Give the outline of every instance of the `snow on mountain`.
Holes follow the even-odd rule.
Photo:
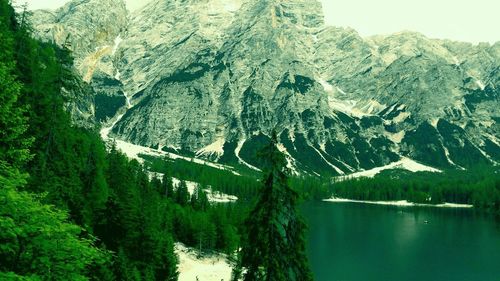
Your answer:
[[[276,130],[290,167],[304,174],[337,175],[382,168],[395,163],[407,165],[407,158],[427,166],[442,168],[466,168],[480,163],[493,165],[500,161],[500,145],[492,140],[499,137],[500,44],[472,44],[430,39],[418,33],[408,32],[363,38],[353,29],[325,26],[321,3],[314,0],[231,0],[177,1],[155,0],[129,15],[122,1],[74,0],[59,10],[35,12],[34,21],[38,36],[70,48],[76,57],[77,68],[84,80],[89,80],[96,93],[94,116],[106,129],[102,134],[115,140],[133,158],[141,153],[164,156],[182,157],[148,147],[174,147],[197,157],[227,165],[242,164],[257,170],[261,168],[254,154],[269,138],[271,131]]]
[[[433,172],[437,173],[441,171],[432,167],[426,166],[408,158],[403,158],[402,160],[380,167],[347,175],[339,178],[345,179],[350,178],[369,177],[373,177],[381,172],[385,170],[398,169],[405,170],[413,172],[422,172],[424,171],[429,172]]]

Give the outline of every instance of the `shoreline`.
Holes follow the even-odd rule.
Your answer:
[[[329,199],[323,199],[322,202],[343,203],[356,203],[376,205],[382,205],[402,207],[425,207],[448,208],[473,208],[473,205],[467,204],[448,203],[436,204],[431,204],[413,203],[406,200],[392,201],[374,201],[356,200],[341,198],[334,197]]]

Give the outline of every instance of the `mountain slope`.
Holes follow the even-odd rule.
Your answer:
[[[296,171],[314,174],[339,175],[386,165],[405,157],[439,168],[466,168],[479,163],[496,164],[500,159],[498,117],[499,93],[500,43],[478,45],[430,39],[418,33],[407,32],[363,39],[354,30],[325,26],[323,19],[321,4],[313,0],[252,1],[242,0],[167,1],[157,0],[123,20],[102,23],[112,30],[106,40],[80,43],[91,49],[109,47],[119,37],[111,51],[97,58],[96,69],[90,72],[85,67],[80,69],[84,78],[91,82],[102,97],[96,105],[99,120],[105,122],[130,100],[131,106],[112,129],[111,135],[128,142],[226,163],[260,167],[255,152],[266,142],[272,130],[277,130],[281,143],[280,148],[287,156],[290,167]],[[73,1],[86,3],[87,9],[70,11],[68,18],[82,18],[96,5],[103,7],[104,19],[124,14],[121,4],[108,6],[108,1]],[[94,26],[76,21],[82,34],[92,33],[96,37]],[[89,59],[79,47],[74,52],[83,62]],[[72,25],[62,22],[63,29]]]

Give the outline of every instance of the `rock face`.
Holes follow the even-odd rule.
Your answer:
[[[499,130],[500,44],[471,44],[429,39],[420,34],[408,32],[362,39],[353,29],[330,27],[324,24],[321,4],[314,0],[155,0],[128,18],[122,1],[74,1],[54,13],[37,12],[38,33],[59,43],[71,32],[74,41],[71,45],[77,58],[79,71],[103,97],[96,105],[100,121],[108,121],[130,98],[132,106],[116,124],[111,132],[118,138],[141,145],[156,147],[227,163],[260,167],[254,152],[266,142],[273,129],[278,132],[281,143],[280,148],[287,156],[290,167],[300,172],[328,175],[344,174],[387,164],[408,157],[428,165],[443,168],[465,168],[482,163],[491,165],[500,161]],[[95,12],[100,14],[99,20],[93,21]]]
[[[115,69],[113,60],[117,45],[120,41],[120,34],[124,33],[128,24],[128,12],[123,1],[113,0],[75,0],[54,11],[42,10],[35,11],[31,20],[35,28],[35,35],[40,39],[53,42],[70,50],[75,58],[75,64],[76,72],[80,78],[68,82],[72,87],[68,87],[72,92],[65,91],[67,95],[71,95],[73,101],[67,106],[74,119],[78,124],[88,126],[92,124],[95,120],[99,121],[104,120],[115,114],[109,114],[110,108],[116,108],[124,105],[124,98],[120,88],[116,86],[119,82],[114,81]],[[85,85],[91,82],[92,88]],[[109,88],[111,82],[113,89]]]

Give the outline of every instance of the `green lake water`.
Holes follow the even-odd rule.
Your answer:
[[[403,208],[352,203],[315,202],[305,204],[302,208],[303,214],[309,227],[307,248],[309,260],[316,281],[438,281],[500,281],[500,222],[469,209],[452,209],[421,207]]]

